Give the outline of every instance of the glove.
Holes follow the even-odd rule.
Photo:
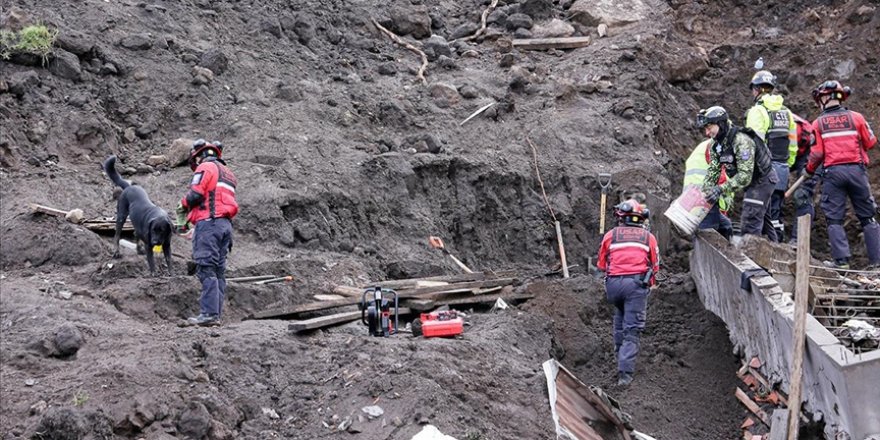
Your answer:
[[[807,190],[799,186],[794,192],[793,197],[794,204],[797,209],[801,207],[806,206],[811,203],[811,199],[810,195]]]
[[[714,204],[721,198],[723,192],[720,185],[716,185],[704,193],[704,196],[707,202]]]
[[[192,226],[192,224],[188,222],[187,218],[188,214],[188,210],[179,202],[179,203],[175,211],[176,215],[176,230],[178,234],[184,234],[190,230]]]

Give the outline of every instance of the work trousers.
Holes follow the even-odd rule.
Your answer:
[[[784,201],[784,196],[785,192],[788,188],[789,174],[789,169],[787,164],[782,162],[772,162],[772,165],[777,175],[777,182],[772,193],[768,211],[768,216],[775,231],[777,236],[777,241],[783,241],[784,228],[782,220],[782,208]]]
[[[743,201],[742,215],[741,219],[743,235],[749,234],[756,235],[766,234],[771,241],[776,241],[776,234],[771,222],[768,212],[769,205],[771,197],[778,179],[776,173],[771,171],[771,172],[757,180],[753,179],[750,185],[746,188]]]
[[[618,372],[633,374],[636,360],[639,351],[640,335],[645,327],[647,301],[649,290],[636,276],[608,276],[605,280],[607,301],[615,307],[615,313],[613,319],[613,335],[618,363]]]
[[[729,240],[733,232],[732,223],[728,217],[720,212],[719,204],[715,203],[699,226],[699,229],[713,229],[719,232],[724,237]]]
[[[835,260],[842,259],[847,259],[851,257],[850,248],[843,225],[843,221],[846,213],[846,199],[850,198],[854,211],[862,226],[870,264],[880,264],[880,226],[876,222],[874,216],[877,210],[875,200],[871,192],[870,185],[865,167],[860,164],[842,164],[825,168],[823,176],[823,193],[821,199],[821,208],[825,214],[832,256]]]
[[[231,220],[223,218],[201,220],[196,224],[193,239],[193,258],[197,265],[196,274],[202,285],[200,300],[200,313],[206,315],[221,316],[226,286],[225,272],[227,255],[232,245],[233,234]]]

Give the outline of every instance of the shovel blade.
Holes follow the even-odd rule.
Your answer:
[[[444,249],[444,244],[441,238],[434,236],[430,236],[428,239],[429,244],[432,248],[439,249]]]

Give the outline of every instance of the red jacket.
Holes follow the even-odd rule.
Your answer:
[[[605,234],[600,247],[597,268],[605,272],[607,276],[611,276],[644,274],[652,267],[653,275],[650,280],[650,285],[654,285],[654,277],[659,271],[659,252],[656,238],[649,232],[641,227],[625,226],[619,226],[612,229]]]
[[[877,139],[865,119],[860,113],[848,110],[840,106],[836,106],[824,111],[813,123],[813,129],[817,140],[811,151],[806,168],[809,173],[813,174],[820,165],[827,167],[843,164],[860,163],[867,165],[869,161],[867,151],[875,146]]]
[[[235,189],[237,181],[233,173],[219,161],[209,157],[197,167],[193,175],[189,192],[181,201],[182,205],[189,210],[188,219],[193,225],[199,221],[210,218],[226,218],[231,219],[238,213],[238,205],[235,198]]]

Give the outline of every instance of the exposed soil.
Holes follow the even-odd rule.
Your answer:
[[[777,75],[793,111],[814,118],[808,90],[821,80],[835,76],[857,90],[849,103],[877,127],[880,108],[878,61],[880,10],[877,2],[644,1],[653,13],[643,21],[611,26],[603,39],[588,16],[571,12],[571,1],[500,1],[484,39],[446,43],[475,31],[488,2],[266,1],[188,1],[10,0],[0,6],[3,30],[40,21],[61,31],[48,66],[21,56],[0,62],[0,267],[0,394],[0,432],[3,438],[325,438],[410,439],[426,422],[459,439],[554,439],[541,362],[554,356],[587,383],[601,386],[620,399],[640,430],[665,440],[738,438],[746,411],[734,398],[737,363],[722,322],[702,309],[687,271],[688,242],[672,234],[657,214],[654,227],[664,246],[668,278],[652,295],[635,384],[626,390],[616,386],[609,310],[601,282],[586,271],[599,243],[599,172],[613,173],[612,205],[627,191],[645,192],[656,215],[679,191],[684,159],[699,139],[691,124],[697,109],[719,103],[739,115],[750,105],[747,83],[758,55]],[[185,259],[175,258],[173,275],[151,278],[142,255],[112,259],[111,239],[58,219],[30,213],[28,202],[84,211],[87,218],[114,216],[113,186],[98,168],[104,156],[118,154],[123,174],[145,187],[152,200],[171,212],[186,189],[190,170],[167,163],[147,165],[150,155],[165,155],[176,163],[175,138],[222,139],[225,157],[239,179],[235,242],[227,275],[293,274],[295,283],[263,286],[230,283],[223,327],[208,329],[177,326],[197,311],[198,281],[185,274]],[[455,273],[458,267],[425,242],[428,235],[441,235],[453,253],[475,270],[517,269],[523,282],[516,287],[537,297],[508,311],[475,310],[462,339],[370,338],[358,323],[292,336],[285,321],[244,319],[265,308],[306,302],[332,284]],[[574,35],[591,35],[591,45],[574,50],[524,51],[509,48],[510,38],[529,36],[510,23],[543,23],[556,17],[572,25]],[[573,277],[544,276],[557,262],[554,228],[541,194],[527,137],[535,144],[544,188],[562,227]],[[424,48],[430,58],[426,86],[415,80],[419,58],[375,30],[371,18]],[[175,237],[174,253],[189,255],[189,241]],[[371,421],[361,408],[377,404],[385,413]],[[460,121],[493,100],[497,104],[465,124]],[[878,166],[870,165],[871,183],[879,191]],[[860,257],[865,251],[854,232],[853,251]]]

